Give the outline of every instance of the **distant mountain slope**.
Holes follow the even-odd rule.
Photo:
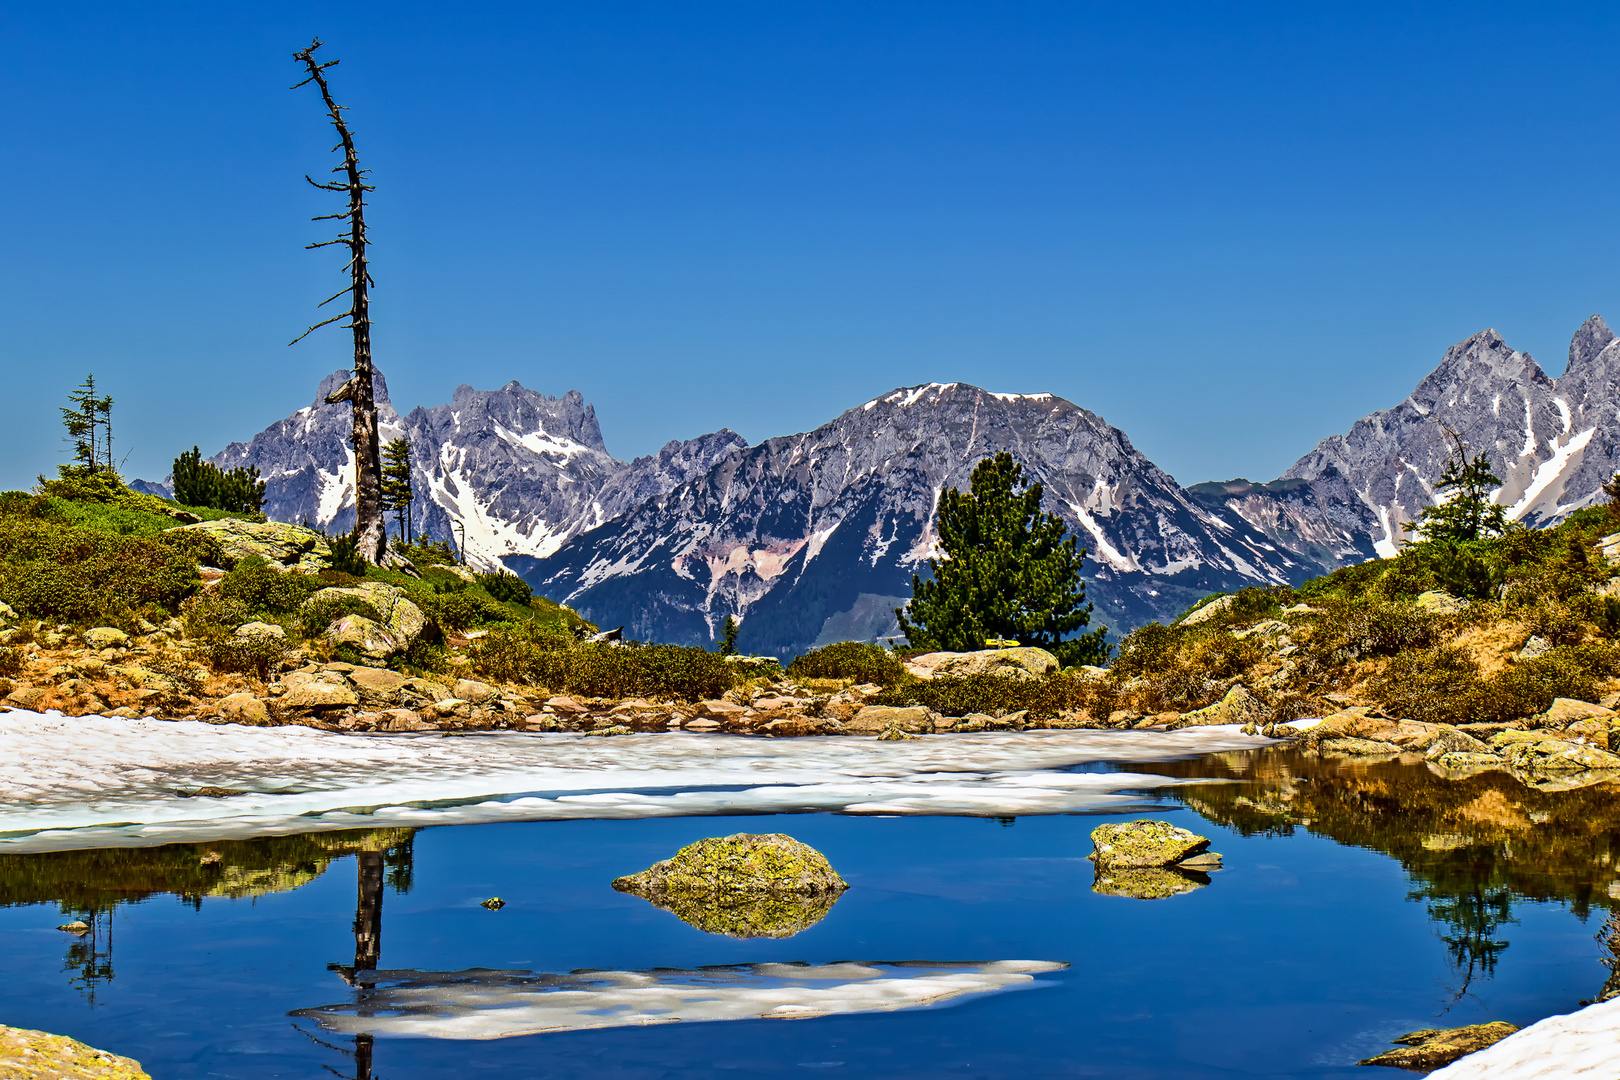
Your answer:
[[[694,643],[710,641],[726,614],[739,616],[744,648],[787,655],[831,639],[880,637],[897,632],[892,608],[910,596],[910,575],[934,552],[933,513],[944,486],[967,487],[972,468],[987,455],[1010,451],[1045,488],[1047,508],[1063,517],[1091,551],[1089,589],[1101,624],[1129,627],[1173,614],[1211,590],[1299,580],[1315,568],[1279,550],[1249,524],[1211,512],[1133,448],[1125,435],[1088,411],[1051,395],[995,394],[964,384],[932,384],[900,389],[855,408],[810,433],[774,439],[722,459],[710,472],[660,494],[617,521],[575,538],[549,558],[506,560],[539,590],[636,637]]]
[[[1600,316],[1594,315],[1574,334],[1564,375],[1550,379],[1529,354],[1512,350],[1494,330],[1485,330],[1451,347],[1439,364],[1402,403],[1358,420],[1346,434],[1326,438],[1271,486],[1200,485],[1192,490],[1207,504],[1226,507],[1280,544],[1331,566],[1357,561],[1372,553],[1391,556],[1405,534],[1402,527],[1435,501],[1433,488],[1452,449],[1445,429],[1457,431],[1471,451],[1484,452],[1504,484],[1495,497],[1513,520],[1536,526],[1551,523],[1599,497],[1601,486],[1620,466],[1620,344]],[[1304,482],[1313,498],[1299,502],[1297,482]]]
[[[573,535],[601,525],[657,493],[707,471],[719,459],[747,445],[742,438],[729,430],[667,445],[656,455],[622,463],[607,452],[593,408],[575,390],[555,398],[525,388],[514,381],[493,392],[458,386],[449,404],[416,409],[402,419],[390,403],[384,377],[376,374],[376,392],[382,441],[406,436],[413,447],[415,500],[411,509],[412,533],[461,542],[463,529],[470,562],[493,567],[508,553],[549,554]],[[210,460],[224,469],[255,465],[266,483],[265,513],[274,520],[312,523],[333,532],[348,531],[354,522],[354,458],[350,447],[351,409],[347,403],[327,405],[323,398],[350,376],[341,370],[323,379],[313,403],[265,429],[247,443],[232,443]],[[167,483],[144,487],[168,494]]]

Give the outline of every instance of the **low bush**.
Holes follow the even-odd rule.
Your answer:
[[[478,591],[466,590],[420,598],[426,612],[443,630],[452,631],[515,621],[516,617],[511,611]]]
[[[287,666],[291,651],[283,640],[267,636],[222,638],[208,643],[201,652],[215,672],[232,672],[252,675],[262,680]]]
[[[370,565],[358,552],[358,539],[353,532],[331,538],[329,542],[331,556],[330,569],[363,579],[367,574]]]
[[[1240,639],[1213,625],[1167,626],[1153,623],[1132,632],[1121,644],[1119,656],[1110,669],[1110,681],[1143,712],[1186,711],[1203,707],[1218,699],[1234,681],[1243,677],[1267,655],[1262,643],[1252,638]]]
[[[737,683],[737,672],[719,656],[699,648],[668,645],[624,646],[605,644],[577,645],[569,639],[526,623],[497,628],[475,643],[469,651],[473,671],[487,678],[541,687],[591,697],[614,698],[643,697],[652,699],[694,701],[718,697]]]
[[[0,598],[24,615],[78,623],[130,623],[137,614],[156,609],[172,611],[199,585],[195,561],[167,543],[150,537],[123,536],[83,527],[63,526],[27,517],[0,517]]]
[[[220,581],[218,592],[223,598],[239,600],[253,613],[286,613],[298,610],[307,599],[326,584],[318,577],[297,572],[273,569],[263,558],[252,556],[241,561]]]
[[[1329,599],[1321,603],[1308,638],[1308,650],[1315,657],[1327,663],[1344,663],[1365,657],[1390,656],[1407,651],[1427,648],[1438,642],[1445,620],[1410,604],[1376,599],[1366,599],[1347,602]]]
[[[959,717],[972,713],[994,714],[1027,711],[1031,720],[1048,719],[1066,710],[1082,709],[1105,718],[1112,707],[1112,694],[1100,680],[1068,672],[1057,672],[1040,678],[1022,679],[987,673],[965,676],[937,676],[927,680],[910,679],[887,688],[874,699],[874,704],[927,707],[947,716]]]
[[[22,650],[8,645],[0,646],[0,676],[15,676],[22,670],[24,655]]]
[[[1480,678],[1477,665],[1459,649],[1444,647],[1399,655],[1373,680],[1369,691],[1390,714],[1431,723],[1508,723],[1546,710],[1557,696],[1590,701],[1597,693],[1598,680],[1620,673],[1620,652],[1608,644],[1557,647],[1540,657],[1515,663],[1488,679]]]
[[[477,581],[494,601],[501,602],[513,602],[525,605],[533,595],[533,589],[515,574],[503,570],[477,574]]]
[[[425,571],[428,567],[436,565],[451,566],[459,565],[460,561],[455,551],[445,541],[420,540],[415,543],[404,542],[396,538],[390,541],[390,549],[411,561],[420,570]]]
[[[847,641],[812,650],[796,658],[787,668],[788,676],[800,679],[853,679],[856,683],[889,686],[901,681],[906,675],[903,663],[894,652],[875,644]]]
[[[182,616],[187,636],[198,641],[209,642],[221,640],[231,635],[237,627],[251,620],[252,614],[246,604],[237,599],[223,597],[215,593],[204,593],[187,601],[182,608]]]

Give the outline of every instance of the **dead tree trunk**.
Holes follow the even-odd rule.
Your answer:
[[[314,55],[322,43],[316,38],[309,47],[294,55],[309,73],[294,89],[314,81],[341,142],[332,150],[344,152],[343,163],[331,170],[344,178],[325,184],[306,177],[311,186],[348,195],[348,208],[342,212],[313,219],[347,221],[347,232],[334,239],[306,245],[309,249],[345,244],[351,257],[347,267],[351,283],[321,304],[329,303],[348,293],[351,298],[350,310],[309,327],[293,344],[318,328],[346,319],[353,335],[354,354],[351,380],[325,400],[329,403],[350,401],[353,420],[352,438],[356,457],[356,537],[358,554],[373,564],[384,561],[386,537],[382,508],[380,445],[373,387],[368,288],[371,284],[367,256],[368,239],[363,212],[366,193],[374,188],[364,182],[368,172],[360,168],[352,135],[342,115],[344,108],[334,102],[324,72],[340,61],[317,62]]]

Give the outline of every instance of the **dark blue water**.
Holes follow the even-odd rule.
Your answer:
[[[807,816],[564,822],[440,828],[416,834],[409,892],[384,892],[380,968],[443,971],[480,967],[550,972],[806,961],[1059,960],[1072,965],[1026,989],[909,1011],[788,1021],[752,1020],[544,1034],[483,1041],[379,1037],[357,1063],[354,1041],[288,1015],[297,1010],[352,1001],[355,993],[329,966],[353,962],[357,860],[341,857],[308,885],[251,900],[203,899],[198,909],[167,895],[115,908],[104,974],[85,987],[81,963],[64,970],[68,941],[55,903],[0,908],[0,1022],[64,1033],[140,1060],[155,1078],[354,1076],[367,1065],[379,1080],[463,1076],[649,1078],[736,1076],[1032,1077],[1359,1077],[1380,1075],[1353,1064],[1404,1031],[1502,1018],[1523,1025],[1592,997],[1605,978],[1594,930],[1558,901],[1519,901],[1490,932],[1510,944],[1493,953],[1494,971],[1467,973],[1441,938],[1455,930],[1433,920],[1403,869],[1387,855],[1309,835],[1244,837],[1182,809],[1158,815],[1212,837],[1228,868],[1193,894],[1152,902],[1093,894],[1089,831],[1110,816],[1024,817],[1009,825],[986,819]],[[822,850],[852,886],[820,923],[787,940],[710,936],[608,884],[698,838],[740,831],[784,831]],[[477,903],[497,894],[507,905],[494,913]]]

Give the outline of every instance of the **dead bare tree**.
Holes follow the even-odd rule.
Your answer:
[[[311,326],[290,344],[295,344],[319,328],[347,319],[353,335],[354,354],[351,379],[325,399],[328,403],[351,402],[353,422],[352,437],[356,458],[356,547],[358,554],[373,565],[386,561],[386,533],[383,519],[380,444],[373,386],[368,288],[374,283],[369,275],[367,253],[369,240],[364,219],[365,194],[375,189],[364,181],[369,172],[360,167],[352,134],[342,115],[345,107],[335,104],[324,72],[341,61],[316,62],[315,53],[323,44],[317,37],[310,46],[294,54],[309,74],[293,90],[312,82],[318,87],[331,122],[341,141],[332,152],[343,151],[343,162],[331,171],[343,174],[339,181],[321,183],[306,175],[306,181],[320,190],[347,194],[349,207],[341,212],[311,219],[347,221],[347,231],[332,239],[306,245],[307,250],[343,244],[352,256],[345,269],[350,275],[350,284],[320,304],[321,308],[348,293],[352,299],[349,310]]]

